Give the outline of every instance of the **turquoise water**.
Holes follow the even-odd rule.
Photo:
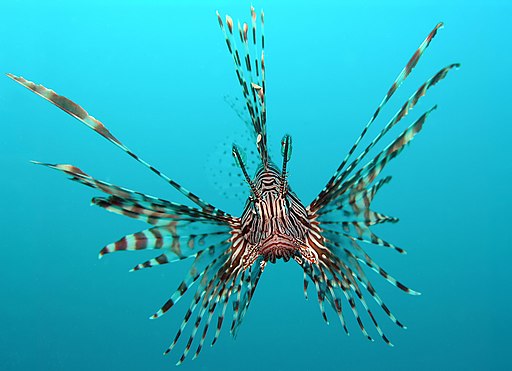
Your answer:
[[[499,370],[512,368],[509,355],[511,322],[510,235],[511,124],[509,115],[512,54],[510,48],[512,3],[505,1],[431,1],[420,4],[408,1],[296,1],[255,1],[254,6],[265,10],[267,93],[269,140],[276,149],[283,134],[292,134],[295,148],[289,167],[291,184],[304,203],[309,203],[326,183],[402,67],[438,21],[446,22],[410,77],[386,107],[371,133],[375,134],[424,80],[446,65],[461,61],[462,67],[432,89],[400,127],[400,131],[436,102],[439,106],[415,141],[383,171],[394,178],[375,199],[376,210],[400,217],[400,223],[377,229],[383,237],[409,250],[405,256],[372,245],[366,249],[384,268],[424,295],[410,297],[368,272],[390,308],[409,328],[405,331],[393,325],[375,305],[381,325],[396,347],[387,347],[366,321],[377,341],[368,343],[350,315],[346,315],[352,336],[346,336],[331,310],[329,327],[323,322],[311,287],[309,302],[302,297],[302,274],[296,264],[268,265],[236,341],[225,328],[215,348],[205,347],[200,357],[181,366],[181,370],[432,370]],[[185,344],[166,357],[161,354],[171,342],[188,304],[187,299],[159,320],[147,320],[174,291],[187,270],[189,261],[134,273],[127,271],[149,255],[123,252],[97,260],[98,249],[120,237],[144,228],[143,224],[88,205],[94,191],[68,181],[58,173],[29,164],[29,160],[74,164],[96,177],[178,202],[185,202],[183,197],[105,140],[42,99],[4,77],[0,79],[0,165],[2,169],[1,243],[0,370],[172,370]],[[240,213],[242,204],[229,188],[232,160],[221,152],[245,130],[223,97],[240,95],[231,60],[218,27],[215,10],[249,21],[249,1],[224,1],[108,1],[12,1],[3,3],[0,12],[0,70],[20,75],[51,88],[83,105],[133,150],[208,201],[232,213]]]

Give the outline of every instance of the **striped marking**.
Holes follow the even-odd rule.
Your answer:
[[[400,109],[386,125],[384,128],[355,160],[342,172],[338,175],[336,180],[330,185],[330,189],[335,190],[339,188],[343,181],[356,167],[360,162],[383,137],[387,133],[411,111],[417,103],[421,97],[425,96],[426,93],[429,88],[435,85],[440,81],[445,78],[449,71],[454,68],[459,68],[460,64],[456,63],[448,66],[442,69],[418,88],[416,92],[404,103]]]
[[[144,166],[148,168],[159,177],[163,179],[181,193],[199,206],[204,210],[214,215],[227,215],[226,213],[201,199],[138,156],[115,137],[111,133],[101,122],[88,114],[86,110],[69,99],[56,93],[56,92],[41,85],[36,84],[21,77],[11,74],[7,74],[8,77],[40,96],[58,107],[90,128],[115,145]]]
[[[437,32],[443,25],[442,23],[438,23],[418,48],[393,83],[370,119],[338,168],[325,187],[317,197],[311,204],[311,210],[317,210],[322,204],[324,198],[328,195],[337,179],[339,178],[343,170],[349,159],[353,154],[361,141],[379,114],[381,110],[412,71],[436,34]]]
[[[248,176],[241,154],[235,147],[233,152],[252,190],[252,195],[240,218],[236,218],[206,202],[174,181],[126,147],[98,120],[88,114],[81,106],[49,89],[8,73],[10,78],[57,106],[101,135],[183,194],[200,208],[174,203],[92,178],[80,169],[72,165],[36,163],[68,174],[72,180],[106,193],[108,197],[94,197],[92,203],[109,211],[147,222],[154,227],[124,237],[102,249],[99,257],[115,251],[160,250],[160,255],[136,265],[132,271],[166,264],[189,257],[195,257],[190,270],[172,295],[151,318],[158,318],[168,311],[195,285],[196,291],[174,339],[164,355],[172,350],[193,318],[193,328],[177,365],[187,358],[200,327],[204,324],[193,359],[200,355],[214,315],[218,313],[215,333],[211,345],[218,339],[230,300],[234,309],[230,331],[235,337],[247,311],[266,263],[281,258],[287,261],[293,258],[304,270],[304,294],[307,300],[308,278],[314,283],[322,316],[328,322],[324,302],[328,303],[336,312],[344,330],[348,334],[342,303],[343,296],[363,334],[371,340],[358,310],[362,305],[383,341],[393,346],[380,327],[363,294],[361,286],[368,292],[391,320],[400,327],[406,328],[390,311],[366,276],[364,266],[370,268],[396,287],[412,295],[419,295],[391,276],[370,257],[357,243],[365,242],[394,249],[402,254],[404,250],[378,237],[369,228],[374,225],[399,220],[369,209],[375,193],[391,179],[387,177],[373,184],[387,163],[399,154],[421,129],[431,110],[425,113],[368,163],[357,170],[361,162],[383,137],[409,113],[430,88],[443,79],[457,64],[448,65],[421,85],[372,141],[352,162],[348,162],[384,106],[412,71],[442,24],[438,24],[416,51],[394,82],[329,182],[316,199],[306,208],[288,186],[287,165],[291,155],[291,137],[287,135],[282,140],[283,161],[281,171],[270,161],[267,154],[264,45],[264,12],[260,14],[259,23],[255,10],[251,6],[251,24],[237,22],[239,42],[235,34],[233,18],[226,16],[225,23],[217,12],[219,24],[224,33],[226,44],[235,64],[235,71],[242,91],[262,162],[253,180]]]
[[[228,14],[225,18],[227,28],[225,27],[221,16],[217,11],[217,17],[219,25],[224,35],[227,48],[233,59],[236,73],[239,84],[240,84],[255,135],[257,139],[256,144],[262,163],[266,166],[268,162],[268,156],[266,130],[265,86],[264,59],[264,20],[263,11],[261,14],[261,64],[258,60],[258,52],[256,15],[255,10],[251,6],[252,43],[249,43],[249,39],[248,35],[249,27],[246,22],[242,25],[238,21],[238,27],[239,41],[243,47],[243,61],[233,33],[234,26],[232,18]]]

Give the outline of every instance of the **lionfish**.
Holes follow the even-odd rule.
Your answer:
[[[304,293],[307,299],[308,281],[316,287],[318,303],[323,317],[327,323],[324,301],[328,303],[337,315],[345,332],[349,333],[345,320],[344,298],[364,336],[373,341],[358,311],[364,309],[384,343],[392,344],[379,325],[365,298],[369,294],[396,325],[406,328],[386,306],[367,276],[363,266],[375,271],[391,284],[411,295],[420,294],[398,281],[377,264],[362,247],[361,242],[393,249],[403,255],[403,249],[378,237],[370,227],[385,223],[395,223],[399,219],[371,210],[371,203],[380,188],[390,181],[390,175],[375,181],[388,162],[397,156],[422,128],[435,106],[424,113],[395,139],[370,160],[365,160],[369,153],[393,127],[405,117],[432,86],[444,79],[448,72],[460,64],[452,64],[442,69],[420,86],[401,107],[372,141],[351,160],[361,141],[385,105],[409,75],[443,24],[437,24],[415,52],[391,86],[341,163],[320,193],[309,205],[305,206],[289,186],[287,166],[292,154],[292,137],[286,134],[281,141],[281,168],[270,157],[267,144],[266,109],[264,12],[258,16],[251,6],[251,25],[238,23],[238,33],[230,16],[223,20],[217,11],[218,21],[234,63],[236,75],[243,94],[247,118],[254,136],[258,157],[258,167],[252,179],[248,172],[243,151],[233,144],[232,154],[250,189],[250,194],[240,217],[227,213],[194,194],[134,153],[110,132],[106,126],[77,104],[51,90],[10,73],[9,77],[57,106],[95,131],[161,178],[196,205],[192,207],[172,202],[93,178],[77,167],[65,164],[36,163],[68,174],[72,180],[103,192],[106,196],[93,198],[91,203],[112,212],[147,222],[150,228],[126,236],[100,249],[99,258],[116,251],[159,250],[161,254],[135,266],[131,271],[158,266],[193,257],[192,266],[178,288],[158,311],[149,318],[155,319],[165,314],[195,285],[196,289],[190,305],[172,343],[163,354],[169,353],[175,346],[193,317],[192,330],[178,364],[186,359],[202,323],[202,331],[194,356],[198,356],[206,339],[213,317],[217,313],[216,327],[211,346],[218,340],[230,301],[232,305],[231,335],[235,336],[245,316],[265,266],[279,259],[296,262],[304,271]]]

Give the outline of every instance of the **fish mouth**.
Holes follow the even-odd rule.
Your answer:
[[[270,261],[271,263],[275,263],[277,259],[282,259],[287,262],[291,258],[297,254],[300,244],[298,240],[288,235],[280,234],[275,234],[270,236],[261,242],[261,246],[259,250],[260,254],[264,259],[266,261]]]

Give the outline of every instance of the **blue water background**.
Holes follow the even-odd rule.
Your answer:
[[[320,191],[407,60],[438,20],[446,23],[408,80],[384,110],[372,133],[377,133],[415,88],[447,63],[463,63],[425,97],[393,135],[437,102],[439,106],[413,143],[383,171],[394,178],[376,197],[376,209],[400,218],[400,223],[379,228],[381,236],[409,250],[405,256],[371,245],[366,249],[383,267],[424,295],[408,296],[369,272],[389,307],[410,328],[401,331],[371,302],[382,327],[395,344],[394,349],[383,344],[367,319],[367,326],[377,340],[368,343],[348,313],[351,336],[346,336],[331,310],[329,327],[323,323],[312,289],[307,303],[302,296],[302,274],[296,264],[280,263],[267,267],[237,339],[233,341],[226,328],[214,349],[206,346],[198,360],[186,362],[180,370],[510,370],[511,294],[510,265],[511,96],[510,47],[512,3],[508,1],[255,1],[256,8],[265,8],[268,123],[269,140],[276,148],[282,135],[289,132],[295,141],[289,181],[305,204]],[[143,253],[120,253],[97,260],[98,249],[124,235],[143,229],[146,225],[89,206],[89,199],[99,193],[66,180],[61,174],[29,164],[29,160],[74,164],[98,178],[182,203],[182,196],[91,130],[4,76],[0,78],[1,245],[0,250],[0,370],[173,370],[184,343],[166,358],[161,355],[172,339],[189,302],[188,298],[160,320],[147,320],[178,286],[190,261],[129,274],[131,266],[149,257]],[[242,205],[212,186],[211,169],[206,165],[219,146],[243,130],[243,125],[224,101],[224,95],[240,96],[231,58],[218,27],[215,10],[249,21],[249,2],[243,1],[3,1],[0,10],[0,71],[23,75],[79,102],[133,150],[208,201],[228,211],[239,214]],[[228,176],[232,161],[228,158],[212,172]]]

